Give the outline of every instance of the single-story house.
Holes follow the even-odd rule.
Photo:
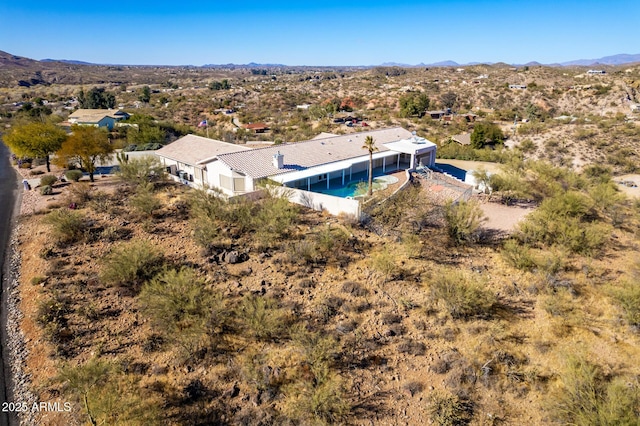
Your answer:
[[[190,134],[183,137],[163,147],[155,152],[168,173],[176,179],[197,187],[220,187],[219,177],[207,172],[214,167],[211,165],[217,161],[217,156],[221,154],[248,150],[252,149],[242,145],[238,145]]]
[[[238,195],[256,190],[260,181],[271,178],[287,187],[311,190],[319,185],[328,188],[341,186],[368,173],[369,161],[369,151],[363,148],[365,137],[370,136],[374,139],[377,150],[373,154],[374,173],[385,173],[398,170],[413,169],[421,165],[430,166],[435,165],[436,145],[399,127],[327,137],[254,149],[191,135],[185,136],[155,152],[172,175],[181,175],[181,181],[218,189],[227,195]]]
[[[259,122],[261,123],[251,123],[243,125],[243,128],[253,131],[256,133],[263,133],[268,130],[269,130],[269,127],[264,123]]]
[[[462,133],[464,134],[460,134],[452,136],[451,139],[461,145],[470,145],[471,143],[471,134],[469,133]]]
[[[442,118],[447,112],[443,110],[435,110],[431,111],[426,111],[426,115],[429,115],[432,119],[436,119],[438,120]]]
[[[526,85],[514,84],[510,84],[509,87],[511,89],[521,89],[523,90],[527,88],[527,86]]]
[[[72,125],[82,125],[100,127],[107,127],[110,131],[115,126],[116,122],[127,119],[131,116],[122,110],[100,109],[78,109],[68,117],[68,122]]]

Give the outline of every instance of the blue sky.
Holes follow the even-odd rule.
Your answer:
[[[72,59],[98,63],[156,65],[194,65],[256,62],[295,65],[375,65],[387,62],[414,64],[452,60],[459,62],[553,63],[577,59],[588,59],[621,53],[640,54],[640,0],[595,1],[591,0],[570,0],[509,1],[505,0],[393,1],[368,0],[301,2],[279,0],[263,1],[183,1],[75,2],[40,0],[0,0],[0,50],[35,59]]]

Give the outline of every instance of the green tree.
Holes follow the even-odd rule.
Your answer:
[[[476,149],[480,149],[489,143],[495,143],[502,142],[504,138],[504,135],[500,127],[493,123],[487,122],[479,122],[475,124],[474,129],[471,135],[471,146]]]
[[[440,100],[442,104],[445,108],[453,108],[457,101],[457,95],[453,92],[448,92],[441,95]]]
[[[17,155],[44,158],[46,162],[47,171],[50,172],[50,167],[49,156],[60,149],[63,143],[67,138],[67,133],[55,124],[36,122],[15,126],[2,138],[7,146]]]
[[[364,149],[368,150],[369,154],[369,162],[368,185],[368,191],[366,195],[371,196],[373,191],[372,187],[373,181],[373,152],[378,151],[378,149],[375,144],[373,137],[367,136],[362,147]]]
[[[115,94],[108,92],[103,88],[94,87],[85,94],[82,88],[78,96],[78,101],[81,108],[92,109],[107,109],[114,108],[116,103]]]
[[[151,98],[151,91],[149,87],[150,86],[144,86],[141,91],[139,98],[140,101],[145,103],[149,103]]]
[[[89,173],[90,181],[94,183],[94,176],[97,162],[107,160],[114,150],[108,138],[107,129],[87,126],[72,126],[73,133],[62,145],[58,152],[56,161],[60,165],[65,166],[72,162],[76,162]]]
[[[430,104],[430,100],[427,94],[423,93],[410,93],[406,95],[399,98],[399,102],[400,108],[400,115],[403,117],[407,117],[416,116],[421,117],[424,115]]]

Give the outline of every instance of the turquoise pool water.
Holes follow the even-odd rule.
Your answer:
[[[361,172],[353,175],[351,180],[342,186],[341,178],[330,180],[330,189],[327,189],[326,181],[317,183],[311,186],[311,191],[344,198],[349,197],[353,197],[366,194],[367,179],[366,172]],[[396,177],[384,175],[374,176],[373,183],[373,189],[374,191],[387,188],[388,184],[398,182]],[[362,189],[364,192],[358,194],[358,186],[362,183]]]

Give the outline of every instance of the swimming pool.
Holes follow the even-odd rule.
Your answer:
[[[368,179],[366,177],[366,172],[364,173],[359,173],[353,176],[352,179],[343,186],[341,184],[341,179],[333,179],[330,181],[329,190],[326,186],[326,181],[311,185],[311,191],[344,198],[365,195],[367,190]],[[388,175],[381,175],[373,178],[373,191],[385,189],[390,185],[399,181],[396,177]]]

